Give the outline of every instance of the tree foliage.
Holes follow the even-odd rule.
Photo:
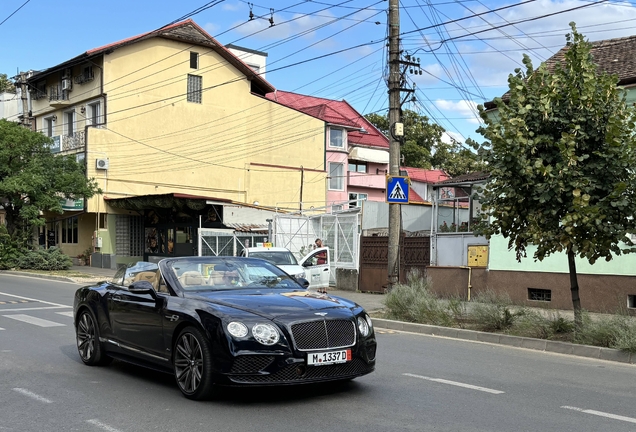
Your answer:
[[[82,165],[77,162],[74,156],[54,156],[49,147],[51,140],[43,135],[29,130],[16,123],[0,119],[0,203],[4,208],[6,213],[7,233],[12,242],[26,241],[33,226],[40,226],[45,223],[41,212],[53,212],[62,213],[60,198],[74,199],[91,197],[99,190],[93,179],[87,179]]]
[[[9,92],[15,92],[15,87],[11,80],[8,78],[7,74],[0,74],[0,93],[8,91]]]
[[[480,199],[485,215],[492,216],[491,223],[483,232],[488,236],[500,234],[509,239],[508,247],[514,249],[518,260],[525,257],[528,245],[535,245],[534,259],[538,260],[557,252],[567,252],[574,309],[580,319],[580,306],[574,256],[586,259],[592,264],[599,258],[611,260],[612,256],[631,251],[632,244],[627,234],[636,230],[636,221],[633,216],[636,205],[636,142],[634,136],[634,108],[626,104],[623,91],[617,87],[618,77],[599,73],[591,55],[591,46],[571,23],[572,33],[567,35],[567,48],[564,61],[550,70],[543,64],[535,70],[527,55],[523,60],[526,70],[517,69],[508,79],[509,100],[495,99],[498,112],[494,116],[479,107],[485,125],[478,130],[492,145],[485,154],[491,178]]]
[[[445,131],[442,127],[434,123],[430,123],[427,117],[410,110],[404,110],[402,114],[402,120],[405,136],[399,152],[405,157],[402,165],[410,167],[428,169],[434,168],[443,170],[452,176],[463,174],[473,171],[483,170],[483,165],[478,154],[466,147],[471,147],[476,150],[480,146],[475,142],[469,139],[464,146],[457,142],[447,143],[442,140],[442,136]],[[388,117],[373,113],[365,116],[367,120],[376,126],[385,136],[390,136]]]

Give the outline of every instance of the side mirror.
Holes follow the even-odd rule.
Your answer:
[[[131,293],[138,294],[149,294],[155,298],[155,293],[154,289],[152,285],[149,281],[144,280],[140,280],[132,283],[128,288]]]
[[[303,262],[302,266],[305,267],[311,267],[312,265],[310,260],[305,260],[307,261]]]
[[[296,280],[302,287],[306,289],[309,287],[310,283],[307,279],[299,277]]]

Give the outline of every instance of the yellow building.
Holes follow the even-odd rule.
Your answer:
[[[230,205],[263,208],[299,207],[300,202],[325,203],[325,122],[264,98],[265,94],[276,89],[190,19],[158,30],[88,51],[63,63],[33,75],[28,79],[34,128],[54,138],[53,152],[72,154],[85,161],[88,177],[97,181],[103,193],[87,201],[66,202],[64,215],[47,215],[46,244],[59,246],[66,254],[76,257],[88,251],[100,259],[99,267],[112,267],[135,259],[196,254],[197,227],[224,228],[224,208]]]

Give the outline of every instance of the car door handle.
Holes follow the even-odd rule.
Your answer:
[[[331,269],[328,268],[324,268],[326,269],[323,269],[323,271],[327,272]]]

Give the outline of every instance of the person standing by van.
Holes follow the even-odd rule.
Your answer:
[[[322,251],[316,255],[317,260],[316,265],[326,264],[327,262],[327,255],[326,251]],[[322,240],[318,237],[315,241],[314,249],[325,247],[323,244]]]

